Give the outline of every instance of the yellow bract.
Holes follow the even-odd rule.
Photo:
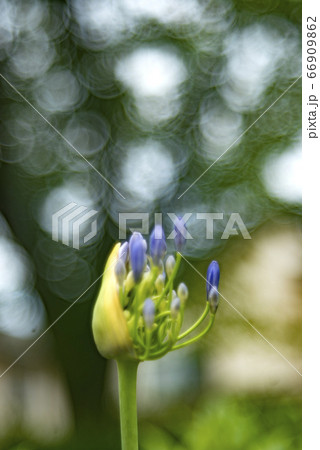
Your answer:
[[[120,303],[119,294],[119,288],[114,268],[119,253],[120,243],[116,243],[107,261],[103,277],[100,291],[94,309],[92,322],[93,334],[96,345],[101,355],[106,358],[115,358],[123,356],[134,357],[134,352],[131,338],[128,329],[126,320]]]

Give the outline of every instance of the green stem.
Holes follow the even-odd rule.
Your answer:
[[[163,356],[169,352],[170,348],[169,343],[167,343],[165,347],[159,351],[157,352],[155,352],[149,355],[148,360],[153,360],[161,358]]]
[[[119,360],[117,362],[118,371],[119,393],[120,414],[121,434],[121,438],[122,450],[138,450],[138,437],[137,414],[136,387],[137,371],[139,362],[134,360]]]
[[[185,347],[193,343],[198,341],[200,339],[206,334],[208,333],[214,323],[215,315],[212,314],[211,313],[209,322],[206,328],[198,335],[191,339],[180,344],[176,345],[171,348],[171,351],[177,350],[181,348]]]
[[[170,316],[171,316],[171,311],[165,311],[160,313],[155,317],[155,321],[156,321],[161,318],[163,317]]]
[[[143,358],[144,360],[147,359],[150,351],[151,343],[151,331],[150,329],[146,329],[146,337],[145,352]]]
[[[162,292],[157,300],[156,304],[156,308],[158,308],[162,300],[165,296],[173,284],[173,282],[177,274],[181,261],[181,254],[179,253],[177,253],[176,260],[173,271],[166,284]]]
[[[142,280],[136,292],[134,299],[134,319],[133,333],[132,335],[134,341],[138,330],[138,322],[142,309],[144,300],[147,298],[148,291],[153,284],[158,274],[158,270],[155,266],[152,270],[151,277],[147,277],[147,278]]]
[[[206,317],[209,311],[209,304],[207,301],[206,307],[203,313],[199,319],[187,330],[178,336],[178,340],[182,339],[183,338],[189,334],[199,326],[203,321]]]

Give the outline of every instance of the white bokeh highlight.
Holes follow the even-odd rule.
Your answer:
[[[231,110],[218,101],[211,103],[210,106],[202,108],[200,114],[199,126],[203,139],[202,151],[207,158],[214,161],[226,151],[230,148],[230,156],[232,153],[232,149],[236,147],[241,141],[241,135],[243,131],[243,124],[242,115]]]
[[[33,288],[34,280],[33,268],[28,256],[22,247],[12,240],[10,234],[10,230],[6,227],[6,223],[3,219],[0,224],[0,271],[1,275],[0,280],[0,332],[11,337],[25,339],[36,338],[43,329],[45,322],[45,311],[41,300],[38,294]]]
[[[295,144],[283,153],[279,155],[273,155],[268,158],[262,171],[264,184],[270,195],[276,198],[289,203],[300,203],[302,196],[302,163],[301,142]]]
[[[122,189],[124,190],[126,196],[129,195],[132,199],[133,204],[147,205],[162,197],[168,190],[171,191],[173,182],[175,177],[175,165],[170,152],[160,143],[150,139],[142,143],[130,145],[127,150],[127,154],[122,167],[121,172]]]
[[[127,55],[121,57],[117,63],[115,69],[116,78],[129,90],[133,97],[139,114],[146,121],[156,123],[160,121],[167,120],[177,115],[180,108],[180,85],[187,79],[188,73],[182,58],[174,48],[148,45],[137,48]]]
[[[222,75],[223,81],[228,81],[221,87],[221,94],[230,108],[240,112],[250,111],[258,108],[265,94],[266,89],[273,83],[277,74],[277,70],[283,65],[289,62],[299,50],[297,41],[290,36],[289,32],[281,34],[278,29],[269,24],[256,23],[239,30],[234,31],[226,37],[225,44],[226,65]],[[284,32],[288,28],[288,24],[284,22],[283,27]]]

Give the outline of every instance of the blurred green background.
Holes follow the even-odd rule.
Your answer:
[[[4,449],[120,449],[115,363],[101,359],[93,343],[90,325],[92,308],[100,283],[89,286],[100,276],[111,245],[119,238],[119,212],[148,212],[153,223],[154,212],[182,214],[193,212],[187,226],[194,239],[187,243],[185,255],[204,276],[211,259],[217,259],[221,267],[221,300],[214,328],[202,342],[152,363],[143,363],[139,369],[138,397],[140,445],[142,450],[220,450],[247,449],[280,450],[301,448],[301,378],[298,372],[301,368],[301,112],[300,1],[122,0],[18,1],[0,0],[1,125],[0,136],[1,205],[0,228],[0,370],[2,374],[39,336],[39,340],[0,378],[0,447]],[[82,240],[79,250],[52,240],[52,214],[72,202],[97,211],[97,235],[86,243]],[[186,325],[201,313],[205,299],[205,281],[185,263],[178,277],[190,287]],[[239,213],[252,239],[244,239],[240,230],[228,239],[220,239],[232,213]],[[223,218],[214,222],[214,239],[206,240],[204,220],[196,220],[196,213],[223,213]],[[80,295],[80,299],[45,335],[41,335]],[[163,223],[167,236],[172,231],[172,224],[166,215]],[[258,334],[232,307],[236,308],[265,338]],[[29,105],[27,99],[50,123],[54,129]]]

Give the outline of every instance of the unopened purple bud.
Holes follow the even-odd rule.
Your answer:
[[[178,296],[182,302],[185,302],[187,300],[188,296],[188,290],[187,286],[183,283],[180,283],[178,287],[178,288],[177,292]]]
[[[126,269],[124,263],[122,259],[118,259],[115,265],[115,274],[117,279],[120,286],[122,286],[123,283],[126,277]]]
[[[212,288],[216,288],[217,291],[219,283],[220,276],[220,272],[219,265],[217,261],[212,261],[209,266],[207,272],[207,281],[206,286],[207,298],[209,301],[209,294],[212,289]]]
[[[185,230],[185,224],[184,220],[180,217],[177,217],[174,223],[174,230],[176,231],[176,235],[174,239],[175,241],[175,246],[177,251],[180,252],[181,252],[184,246],[186,241],[186,237],[184,235],[181,230]]]
[[[119,250],[119,254],[118,257],[122,260],[124,264],[126,264],[128,255],[128,250],[129,246],[128,242],[124,242],[121,246]]]
[[[155,286],[158,293],[159,294],[163,291],[165,283],[165,278],[163,274],[159,274],[155,282]]]
[[[170,309],[171,313],[173,318],[176,319],[180,310],[181,303],[179,297],[175,296],[172,300],[171,302]]]
[[[174,269],[175,263],[176,263],[175,259],[173,255],[169,255],[167,259],[165,264],[167,276],[170,277]]]
[[[130,239],[129,244],[129,254],[130,262],[135,282],[140,282],[144,269],[146,261],[146,251],[145,247],[144,240],[141,234],[137,232],[134,232]]]
[[[155,314],[155,306],[151,298],[147,298],[144,303],[143,308],[143,315],[146,326],[150,329],[152,326],[154,322]]]
[[[149,247],[150,245],[150,254],[155,265],[158,265],[159,263],[163,258],[166,252],[167,246],[165,240],[165,235],[162,226],[158,224],[154,228],[150,236]]]
[[[144,239],[141,233],[139,232],[134,231],[131,236],[129,240],[129,253],[130,253],[132,245],[136,242],[141,241],[145,240]]]
[[[213,287],[210,291],[208,297],[208,301],[210,305],[210,308],[212,313],[216,313],[218,307],[219,301],[219,294],[217,288]]]
[[[158,265],[159,271],[159,273],[162,273],[165,277],[165,273],[164,264],[162,260],[160,260]]]
[[[147,242],[144,238],[143,240],[143,243],[145,251],[147,251]]]

